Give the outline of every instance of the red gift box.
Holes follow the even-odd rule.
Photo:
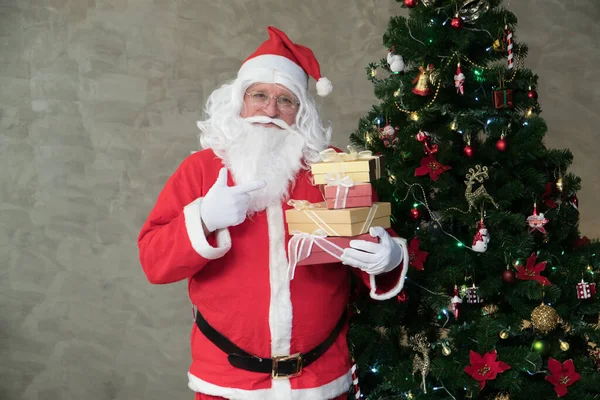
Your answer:
[[[378,242],[378,237],[373,237],[369,234],[364,234],[351,237],[325,237],[303,233],[299,233],[292,236],[288,244],[288,270],[289,278],[293,280],[294,271],[296,266],[335,263],[339,262],[344,249],[350,247],[350,241],[355,240],[363,240],[376,243]]]
[[[372,206],[372,187],[370,183],[356,183],[350,187],[346,187],[342,185],[336,186],[324,186],[324,195],[328,209],[337,209],[361,207],[368,207]]]
[[[493,91],[493,99],[495,109],[500,109],[513,108],[513,93],[512,89],[501,88]]]
[[[577,295],[578,299],[588,299],[595,295],[596,291],[596,284],[594,283],[588,283],[582,280],[581,282],[577,284]]]
[[[471,288],[467,289],[466,298],[467,296],[467,303],[472,304],[477,304],[482,302],[478,292],[478,287],[477,287],[473,285]]]

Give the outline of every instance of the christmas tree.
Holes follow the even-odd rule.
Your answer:
[[[514,37],[518,18],[498,0],[405,0],[398,6],[410,8],[409,17],[391,16],[383,41],[386,57],[367,66],[367,78],[373,82],[375,95],[380,100],[362,120],[351,137],[351,146],[383,154],[387,176],[374,184],[380,200],[392,202],[393,229],[409,241],[411,261],[405,285],[397,299],[377,303],[356,292],[348,341],[357,364],[359,396],[369,399],[585,399],[600,398],[599,352],[596,343],[600,344],[600,300],[595,292],[598,269],[598,242],[580,236],[577,195],[581,180],[568,171],[573,159],[569,150],[546,149],[542,141],[547,130],[536,91],[538,76],[524,66],[528,48]]]

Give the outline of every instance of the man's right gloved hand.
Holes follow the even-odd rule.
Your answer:
[[[214,232],[216,230],[238,225],[245,220],[249,206],[250,196],[250,192],[264,188],[266,186],[266,182],[262,180],[257,180],[231,187],[227,185],[227,168],[222,168],[219,173],[217,180],[202,200],[200,213],[203,223],[210,232]]]

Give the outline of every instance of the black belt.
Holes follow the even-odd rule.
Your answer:
[[[315,361],[328,350],[335,341],[342,329],[346,320],[346,312],[344,312],[333,330],[323,342],[311,350],[305,353],[298,353],[287,356],[280,356],[272,358],[262,358],[253,355],[245,351],[234,344],[227,338],[208,324],[198,310],[196,310],[195,317],[196,324],[200,331],[214,344],[221,350],[228,355],[228,360],[231,365],[248,371],[271,374],[272,378],[287,378],[299,376],[303,368],[309,365]]]

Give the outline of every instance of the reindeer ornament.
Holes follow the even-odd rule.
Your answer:
[[[426,377],[430,369],[429,346],[427,339],[423,333],[420,333],[410,338],[410,344],[412,348],[415,352],[421,353],[421,355],[415,354],[413,361],[413,369],[412,374],[414,378],[415,372],[420,372],[421,374],[422,381],[420,386],[424,393],[427,393],[426,386]]]

